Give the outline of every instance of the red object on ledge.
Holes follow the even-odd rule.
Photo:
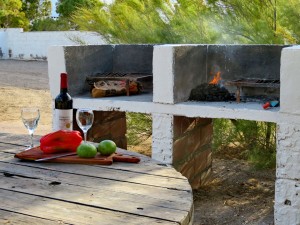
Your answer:
[[[266,102],[263,106],[264,109],[266,109],[270,108],[271,104],[270,106],[270,102]]]

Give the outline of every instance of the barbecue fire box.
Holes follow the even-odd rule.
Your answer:
[[[171,104],[188,101],[225,101],[248,102],[254,101],[258,102],[275,101],[279,100],[280,86],[280,63],[281,51],[286,45],[166,45],[98,45],[94,46],[63,46],[63,57],[60,61],[65,61],[64,69],[69,75],[70,86],[69,91],[72,96],[81,96],[86,94],[90,97],[122,96],[134,96],[147,93],[152,102]],[[57,83],[51,75],[50,82],[50,88],[52,92],[58,92],[57,87],[51,86]],[[55,71],[58,67],[50,69],[51,74],[60,74],[61,71]],[[52,47],[51,51],[55,51],[56,47]]]

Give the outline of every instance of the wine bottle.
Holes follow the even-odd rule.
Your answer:
[[[60,77],[61,77],[60,89],[60,93],[58,95],[55,99],[55,116],[54,129],[57,130],[72,130],[73,128],[73,101],[71,97],[68,92],[67,76],[69,76],[65,73],[61,73]]]

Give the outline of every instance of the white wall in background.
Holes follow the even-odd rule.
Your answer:
[[[0,29],[0,48],[4,54],[2,59],[13,59],[36,60],[47,60],[47,54],[49,46],[65,45],[63,46],[72,45],[79,45],[83,44],[90,45],[101,44],[105,44],[105,43],[101,36],[94,32],[68,31],[52,31],[30,32],[23,32],[23,29],[19,28],[10,28],[8,29]]]

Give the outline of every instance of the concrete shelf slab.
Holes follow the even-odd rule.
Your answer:
[[[159,113],[184,116],[189,117],[216,118],[240,119],[272,122],[277,122],[279,118],[278,114],[280,107],[272,108],[267,110],[263,109],[262,104],[257,102],[238,103],[234,102],[198,102],[190,101],[174,104],[168,104],[156,103],[152,101],[153,98],[152,93],[142,93],[144,94],[129,96],[120,96],[100,98],[91,98],[89,94],[80,95],[74,96],[73,100],[74,102],[74,108],[87,107],[97,111],[120,111],[142,113],[150,114],[155,113]]]

